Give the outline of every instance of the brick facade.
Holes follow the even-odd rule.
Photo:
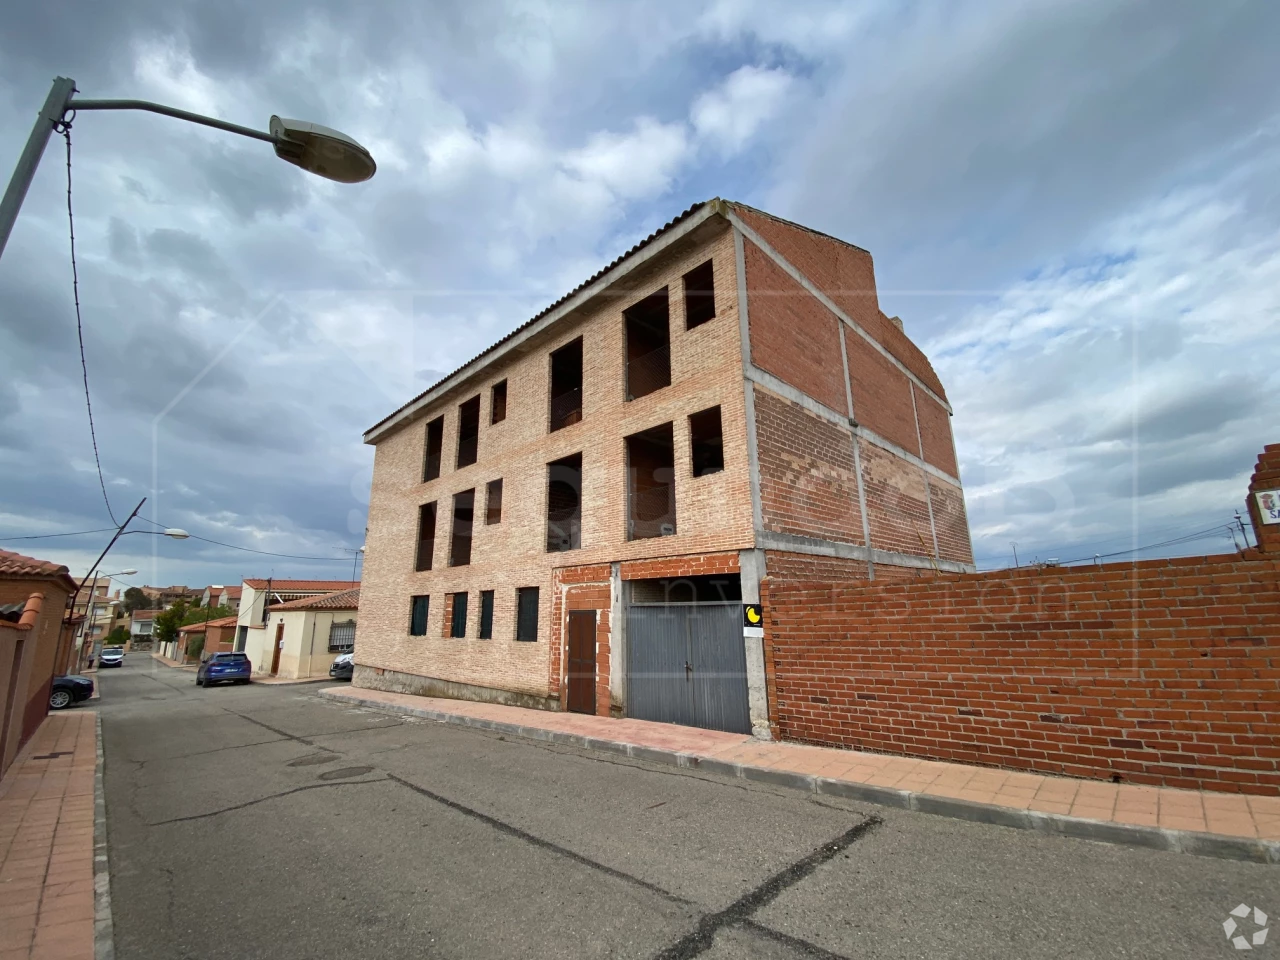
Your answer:
[[[619,582],[739,572],[739,551],[761,548],[760,535],[772,532],[800,540],[794,550],[820,552],[827,543],[867,551],[842,345],[849,323],[805,287],[815,285],[894,346],[888,369],[900,379],[914,436],[910,380],[898,362],[937,383],[925,359],[878,310],[869,254],[847,244],[764,217],[756,225],[804,262],[803,268],[752,242],[742,230],[751,209],[714,200],[685,214],[561,302],[366,434],[376,448],[356,655],[356,684],[439,691],[494,700],[515,695],[545,705],[566,704],[566,624],[571,610],[596,610],[596,712],[626,714],[615,656]],[[864,478],[875,487],[867,509],[874,519],[871,547],[937,561],[972,562],[961,502],[935,552],[923,460],[905,460],[873,438],[859,438]],[[628,539],[627,437],[670,423],[674,442],[675,535]],[[628,401],[625,310],[665,288],[669,291],[670,385]],[[578,454],[582,464],[580,547],[562,552],[547,551],[548,464]],[[579,338],[582,343],[581,419],[550,431],[551,353]],[[694,477],[689,416],[719,405],[723,430],[723,470]],[[708,260],[713,263],[715,318],[687,330],[682,277]],[[454,495],[476,490],[470,563],[449,566]],[[480,397],[480,427],[476,463],[455,468],[460,404]],[[538,587],[539,616],[536,641],[516,641],[518,589]],[[431,570],[416,570],[419,507],[437,504]],[[426,424],[443,417],[440,476],[423,482]],[[467,637],[449,638],[449,595],[465,591],[469,596]],[[906,503],[925,538],[875,534],[895,529],[890,513]],[[485,485],[503,479],[502,521],[485,524]],[[410,635],[411,596],[430,596],[426,635]],[[479,640],[480,592],[494,591],[493,638]],[[936,398],[941,418],[929,422],[931,440],[950,444],[949,415]],[[506,381],[506,419],[492,424],[491,390]],[[962,495],[955,484],[935,496],[950,507]],[[777,378],[777,388],[752,381],[756,371]],[[865,555],[850,567],[874,575]],[[745,288],[749,310],[738,301]]]
[[[1250,482],[1247,508],[1251,520],[1258,549],[1267,554],[1280,554],[1280,522],[1266,522],[1256,494],[1280,490],[1280,444],[1268,444],[1260,456]],[[1280,507],[1280,496],[1271,501]]]
[[[1273,794],[1280,788],[1280,561],[1227,555],[1081,568],[1008,570],[978,575],[929,575],[904,583],[808,583],[771,577],[761,584],[766,607],[765,657],[772,721],[785,739],[1049,773],[1172,786]]]

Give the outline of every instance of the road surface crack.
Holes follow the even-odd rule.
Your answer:
[[[203,814],[184,816],[147,824],[148,827],[153,827],[210,818],[297,793],[311,790],[380,783],[395,777],[383,777],[367,780],[338,781],[301,786]]]
[[[806,856],[777,872],[723,910],[702,916],[696,929],[656,955],[656,960],[689,960],[710,949],[718,932],[727,927],[745,925],[756,912],[773,901],[785,891],[809,876],[819,867],[832,859],[882,823],[881,818],[872,815],[837,837],[823,844]],[[768,929],[751,924],[752,931]],[[815,945],[808,945],[820,951]]]

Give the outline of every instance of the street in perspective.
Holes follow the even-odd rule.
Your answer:
[[[327,684],[196,688],[192,674],[140,656],[103,679],[102,725],[116,955],[136,958],[481,956],[486,957],[1002,957],[1129,956],[1204,957],[1223,953],[1223,922],[1238,903],[1268,903],[1278,892],[1274,865],[1223,860],[1052,836],[888,808],[404,715],[387,714],[318,696]]]
[[[608,4],[377,0],[350,5],[65,0],[0,13],[0,154],[14,158],[0,210],[0,960],[180,960],[326,958],[908,958],[1253,957],[1280,950],[1280,232],[1280,5],[1259,0],[1078,0],[1032,4],[613,0]]]

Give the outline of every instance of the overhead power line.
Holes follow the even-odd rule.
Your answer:
[[[57,129],[64,135],[66,147],[67,191],[67,206],[70,240],[70,248],[76,323],[85,400],[96,468],[105,505],[112,523],[119,527],[119,523],[114,515],[106,489],[97,441],[89,388],[80,302],[78,292],[78,272],[75,251],[74,222],[72,204],[71,139],[71,120],[63,119],[57,125]]]
[[[338,558],[295,555],[265,551],[219,541],[190,534],[189,538],[228,548],[260,555],[290,559],[330,562],[350,562],[351,558],[347,557]],[[139,518],[161,529],[164,525],[139,515]]]
[[[111,532],[116,528],[98,528],[100,529],[72,532],[41,535],[34,535],[7,537],[0,537],[0,542],[48,539],[55,538],[79,536],[107,532]]]

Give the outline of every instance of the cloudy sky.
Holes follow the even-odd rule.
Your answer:
[[[873,251],[884,310],[899,315],[938,368],[949,393],[980,566],[1036,557],[1084,558],[1219,528],[1155,552],[1221,552],[1260,446],[1280,439],[1275,417],[1280,307],[1280,7],[1263,0],[886,3],[639,2],[207,3],[184,0],[62,1],[15,6],[0,17],[0,163],[13,163],[54,75],[74,76],[82,96],[152,99],[262,128],[272,113],[316,120],[350,133],[374,151],[380,172],[362,186],[330,185],[275,160],[265,145],[151,115],[84,113],[73,124],[74,201],[87,360],[108,495],[118,518],[146,495],[145,518],[232,545],[319,561],[257,555],[204,542],[133,536],[121,540],[105,570],[141,569],[129,582],[207,584],[263,575],[346,577],[363,534],[372,456],[360,433],[693,202],[715,196],[737,199],[837,235]],[[66,224],[64,144],[52,142],[0,266],[0,537],[30,536],[107,528],[81,391]],[[0,544],[83,569],[104,539],[95,535]]]

